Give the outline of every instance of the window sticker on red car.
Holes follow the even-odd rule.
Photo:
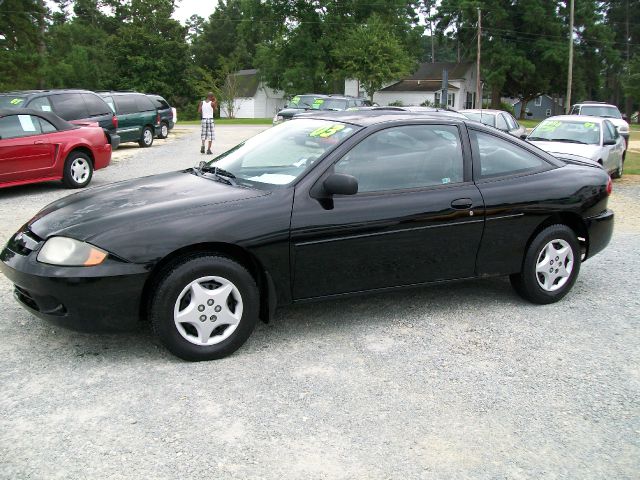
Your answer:
[[[18,115],[18,118],[22,127],[23,131],[28,132],[35,132],[36,128],[30,115]]]
[[[346,125],[340,124],[330,126],[326,127],[321,127],[309,133],[309,137],[314,137],[327,138],[331,136],[344,129]]]
[[[10,104],[15,105],[17,105],[25,101],[24,100],[23,98],[15,98],[10,101]]]

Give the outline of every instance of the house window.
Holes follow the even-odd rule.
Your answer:
[[[468,109],[473,109],[475,106],[475,91],[474,93],[470,92],[466,92],[466,99],[465,108]]]
[[[541,106],[542,104],[542,96],[540,96],[535,99],[535,106]]]
[[[546,116],[549,117],[551,116],[551,109],[546,109]]]
[[[455,103],[455,93],[448,93],[447,100],[447,106],[452,107],[454,107]]]
[[[441,93],[439,92],[435,92],[434,99],[434,104],[439,107],[441,98]]]

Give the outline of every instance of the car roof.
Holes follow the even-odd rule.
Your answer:
[[[340,121],[360,126],[367,126],[387,122],[409,120],[422,120],[427,119],[436,121],[444,119],[448,122],[453,122],[457,123],[466,122],[467,118],[461,118],[446,111],[440,112],[436,111],[432,112],[416,112],[392,110],[358,110],[336,111],[325,111],[315,110],[296,115],[293,119],[304,118],[309,118]]]
[[[493,114],[504,113],[510,113],[503,110],[495,109],[465,109],[457,111],[462,114],[467,113],[485,113],[495,115]]]
[[[597,101],[583,101],[585,102],[580,102],[573,105],[575,106],[580,105],[597,105],[618,108],[617,106],[609,103]]]
[[[0,95],[11,95],[34,96],[50,94],[65,93],[90,93],[94,94],[96,93],[89,90],[81,89],[51,89],[47,90],[17,90],[2,92],[0,92]]]
[[[132,91],[98,91],[97,94],[101,96],[110,95],[125,95],[132,94],[141,95],[141,93],[140,92]]]
[[[61,118],[52,112],[48,112],[39,110],[24,108],[0,109],[0,117],[19,115],[32,115],[41,117],[50,122],[58,130],[69,130],[79,128],[77,125],[72,124]]]

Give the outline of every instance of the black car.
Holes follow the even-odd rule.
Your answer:
[[[275,116],[272,123],[276,125],[284,121],[290,120],[296,115],[310,110],[331,111],[341,111],[345,110],[371,106],[371,102],[367,99],[348,96],[334,95],[307,94],[294,96],[284,109],[280,110]]]
[[[152,101],[160,118],[160,125],[156,132],[156,136],[161,139],[167,138],[170,130],[174,128],[175,124],[173,108],[170,105],[162,96],[153,94],[146,94]]]
[[[611,239],[614,213],[606,208],[612,182],[601,167],[559,160],[526,142],[483,125],[463,119],[406,112],[320,112],[303,115],[257,135],[211,161],[189,169],[103,186],[62,199],[44,208],[18,231],[0,254],[0,270],[14,283],[16,299],[33,314],[61,325],[86,330],[132,326],[140,317],[150,320],[154,330],[170,351],[187,360],[215,359],[230,354],[244,343],[260,318],[267,321],[279,305],[446,281],[508,274],[517,292],[534,303],[545,304],[560,300],[574,286],[582,262],[601,251]]]
[[[44,111],[53,112],[60,117],[73,123],[92,122],[98,123],[104,130],[113,151],[120,145],[120,137],[117,132],[118,124],[118,119],[114,113],[100,96],[93,92],[85,90],[63,89],[56,90],[38,90],[22,91],[0,92],[0,108],[27,108]]]

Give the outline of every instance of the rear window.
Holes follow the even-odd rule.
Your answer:
[[[463,112],[464,115],[471,120],[479,122],[489,126],[495,127],[496,125],[495,121],[496,119],[494,114],[483,113],[475,112]]]
[[[134,95],[138,111],[146,111],[155,110],[155,107],[156,108],[148,97],[144,95]]]
[[[118,108],[118,114],[127,114],[139,112],[135,97],[132,95],[114,95],[114,99]]]
[[[0,108],[19,108],[23,107],[27,97],[16,95],[0,95]]]
[[[87,93],[88,94],[81,94],[86,104],[88,110],[89,116],[98,116],[110,114],[110,110],[108,106],[103,99],[96,95]]]
[[[161,109],[166,109],[170,108],[170,106],[166,100],[164,98],[160,97],[149,97],[152,101],[156,108]]]
[[[603,117],[621,119],[621,115],[617,107],[612,106],[594,105],[583,105],[580,110],[581,115]]]
[[[49,98],[55,113],[62,118],[69,121],[72,120],[84,119],[89,117],[88,111],[85,102],[84,102],[80,93],[69,93],[65,94],[61,94],[51,95]]]

